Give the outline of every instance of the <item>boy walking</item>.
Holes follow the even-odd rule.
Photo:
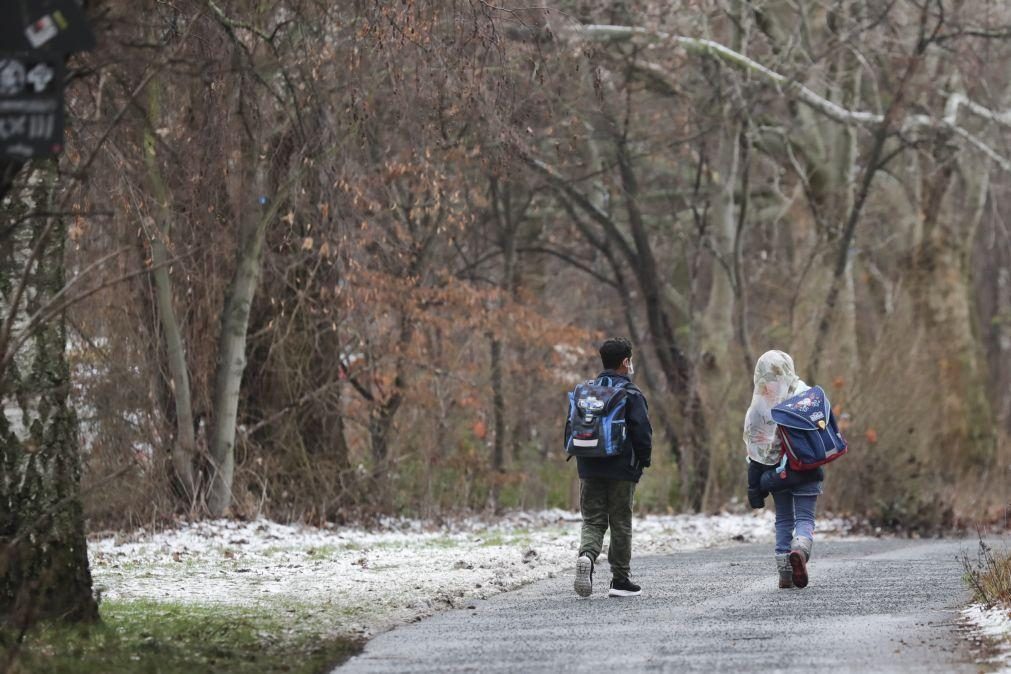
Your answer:
[[[567,452],[576,456],[580,480],[581,540],[576,566],[575,591],[581,598],[591,595],[595,562],[602,549],[604,533],[610,528],[608,559],[612,575],[609,597],[640,596],[642,588],[630,580],[632,508],[635,485],[651,461],[652,433],[646,401],[641,391],[630,382],[634,372],[631,343],[623,338],[607,339],[599,348],[603,369],[596,379],[576,388],[570,403],[570,413],[565,432]],[[607,455],[602,455],[601,446],[607,447]]]

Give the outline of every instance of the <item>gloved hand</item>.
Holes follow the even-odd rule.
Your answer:
[[[752,509],[760,509],[765,507],[765,499],[769,493],[760,483],[763,472],[772,467],[761,464],[748,459],[748,502]]]
[[[768,495],[768,492],[760,489],[755,489],[749,488],[747,491],[749,505],[750,505],[752,509],[760,509],[765,507],[765,499]]]

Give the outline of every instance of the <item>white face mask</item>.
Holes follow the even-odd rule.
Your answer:
[[[631,359],[628,359],[628,375],[632,377],[635,373],[635,371],[633,363]]]

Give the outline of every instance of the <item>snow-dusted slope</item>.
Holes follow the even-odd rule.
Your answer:
[[[282,525],[264,520],[252,522],[213,521],[192,524],[174,530],[93,539],[89,546],[95,583],[107,599],[136,599],[273,609],[335,632],[368,635],[397,623],[520,586],[570,569],[578,546],[579,514],[561,511],[513,514],[493,521],[466,519],[438,526],[411,520],[389,520],[376,530],[343,527],[317,528]],[[773,515],[769,510],[753,514],[647,516],[634,520],[633,575],[637,556],[772,539]],[[845,533],[847,525],[839,520],[820,520],[819,535]]]
[[[987,671],[1011,674],[1011,610],[999,606],[988,608],[981,604],[973,604],[962,611],[965,622],[970,629],[977,637],[976,641],[984,641],[986,646],[979,659],[981,663],[989,665]]]

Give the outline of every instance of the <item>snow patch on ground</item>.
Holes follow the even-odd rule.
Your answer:
[[[963,620],[972,632],[973,640],[977,642],[985,642],[985,657],[982,661],[995,668],[989,671],[1011,674],[1011,609],[999,606],[987,607],[982,604],[973,604],[962,610]]]
[[[161,601],[268,609],[280,615],[290,614],[297,628],[363,636],[452,607],[460,606],[538,580],[569,572],[578,549],[579,513],[552,510],[516,513],[493,520],[470,518],[437,525],[416,520],[390,519],[375,529],[344,527],[317,528],[279,524],[265,520],[241,522],[223,520],[193,523],[171,531],[98,536],[89,542],[89,551],[95,583],[105,599]],[[650,515],[635,518],[633,526],[633,575],[636,556],[673,553],[741,542],[772,541],[775,515],[769,510],[746,514],[696,515]],[[845,535],[851,528],[845,520],[822,519],[816,528],[820,536]]]

